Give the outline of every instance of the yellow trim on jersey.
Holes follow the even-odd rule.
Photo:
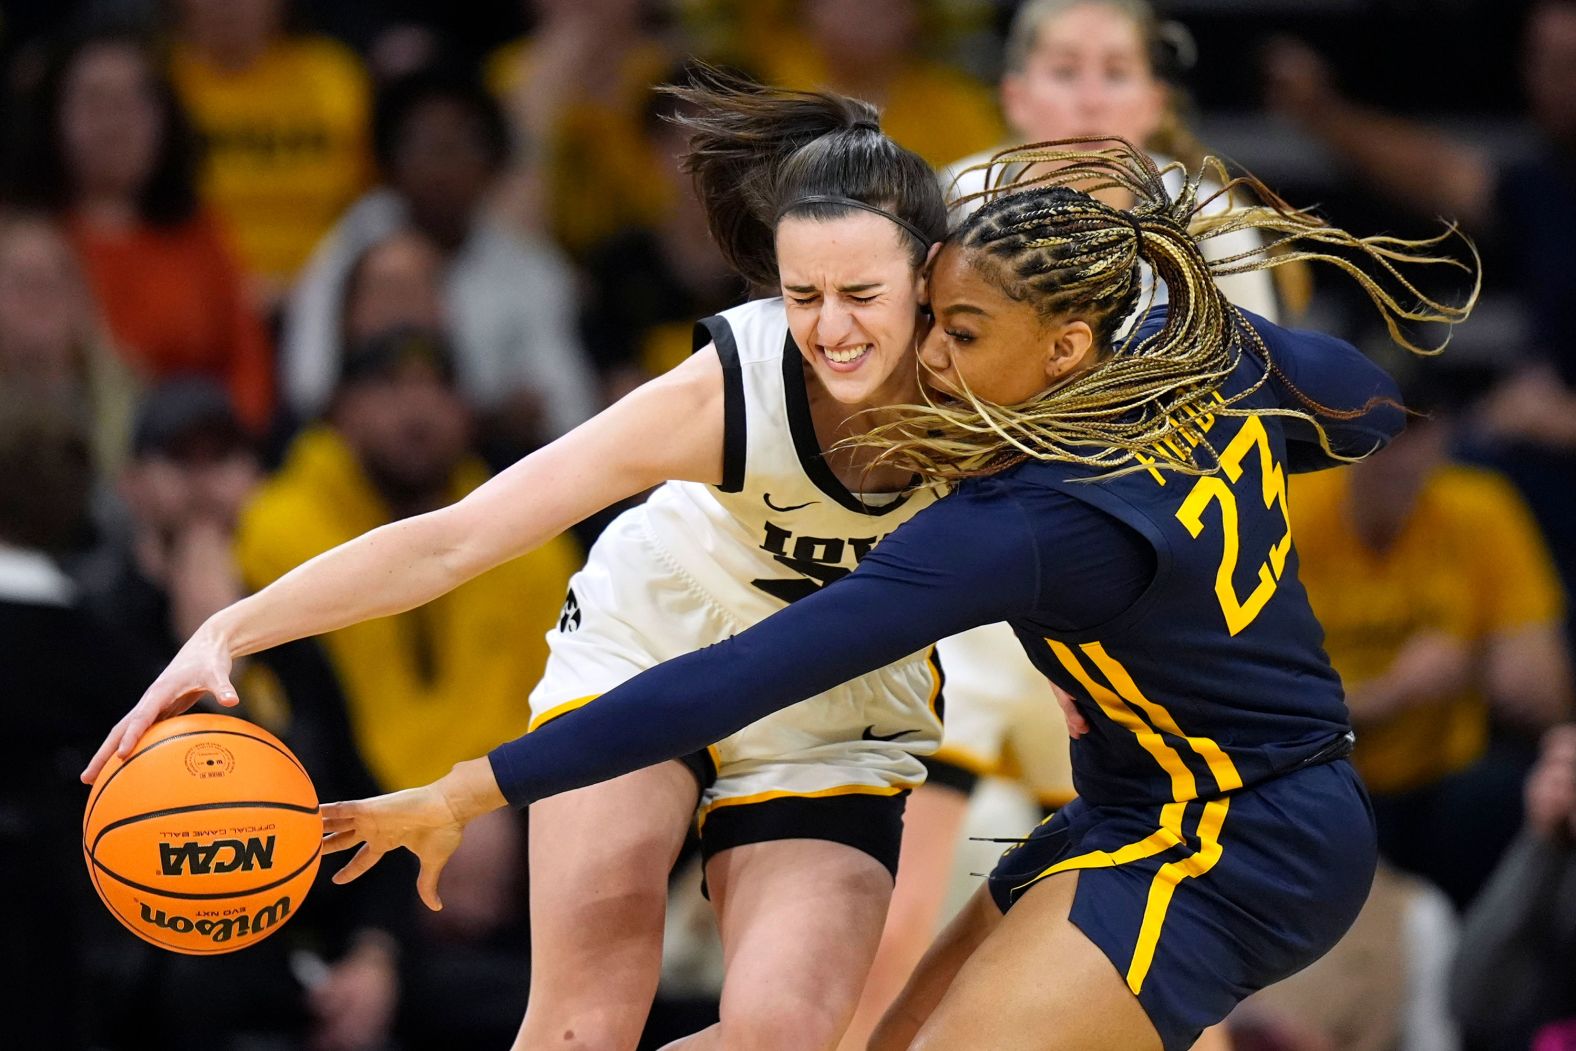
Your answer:
[[[1182,816],[1187,803],[1169,803],[1162,808],[1161,827],[1143,839],[1111,851],[1096,850],[1059,861],[1012,890],[1021,890],[1045,878],[1061,872],[1095,868],[1114,867],[1145,859],[1186,843],[1181,833]]]
[[[856,794],[891,796],[920,787],[920,782],[901,782],[891,785],[872,785],[856,784],[836,786],[824,789],[801,792],[786,790],[771,790],[744,796],[718,799],[702,807],[697,819],[697,832],[702,829],[706,819],[712,811],[724,807],[754,804],[781,798],[822,798]]]
[[[1217,743],[1206,737],[1194,737],[1184,734],[1169,712],[1161,705],[1148,699],[1138,687],[1125,667],[1105,651],[1099,642],[1091,642],[1081,646],[1122,699],[1147,715],[1156,728],[1183,739],[1194,752],[1205,761],[1221,792],[1228,792],[1242,787],[1243,781],[1229,757]]]
[[[598,698],[602,694],[593,694],[562,703],[532,718],[529,723],[526,732],[531,733],[552,720],[579,708]]]
[[[1165,864],[1158,871],[1151,885],[1138,940],[1126,977],[1127,984],[1134,995],[1138,995],[1150,969],[1171,899],[1177,886],[1182,880],[1203,875],[1217,863],[1223,851],[1218,837],[1231,799],[1227,796],[1205,802],[1198,830],[1199,850],[1185,859]],[[1181,834],[1181,811],[1169,815],[1163,811],[1162,822],[1163,828],[1170,818],[1174,832]]]
[[[1064,644],[1048,638],[1046,642],[1069,673],[1074,676],[1109,718],[1134,734],[1143,748],[1150,753],[1171,778],[1173,800],[1195,799],[1198,793],[1194,776],[1180,756],[1159,734],[1147,724],[1118,696],[1092,679],[1077,656]]]
[[[710,744],[706,749],[713,767],[714,774],[719,774],[722,767],[722,757],[719,747],[715,744]]]

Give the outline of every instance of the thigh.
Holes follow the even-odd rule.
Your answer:
[[[870,1051],[905,1051],[944,997],[958,973],[976,949],[1001,922],[1002,914],[987,888],[981,886],[939,935],[915,967],[906,984],[875,1027],[868,1044]]]
[[[811,839],[788,839],[748,844],[727,850],[710,859],[706,874],[719,919],[726,967],[721,1007],[721,1047],[832,1048],[848,1022],[878,944],[893,884],[887,867],[867,853],[841,843]]]
[[[1242,998],[1318,960],[1345,933],[1367,896],[1374,865],[1373,831],[1365,798],[1350,765],[1342,761],[1300,771],[1226,797],[1158,806],[1091,806],[1076,800],[1005,855],[989,883],[1003,909],[1033,898],[1042,882],[1078,873],[1067,921],[1104,954],[1148,1016],[1168,1051],[1189,1048],[1204,1029],[1221,1021]]]
[[[968,958],[911,1046],[917,1051],[947,1051],[986,1047],[1001,1051],[1160,1051],[1161,1039],[1122,976],[1108,958],[1069,918],[1080,874],[1067,871],[1044,879],[1028,890]]]

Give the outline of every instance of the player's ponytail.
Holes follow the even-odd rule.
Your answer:
[[[685,170],[691,172],[714,239],[732,267],[755,287],[767,289],[779,283],[774,241],[777,222],[787,208],[816,219],[838,218],[851,209],[835,202],[795,203],[810,197],[841,197],[878,209],[911,228],[913,265],[921,265],[930,244],[946,235],[946,214],[937,180],[925,161],[881,133],[878,110],[867,102],[831,93],[768,89],[749,80],[708,67],[700,67],[687,85],[661,89],[685,104],[685,110],[669,118],[690,132],[690,147],[683,160]]]
[[[1129,144],[1091,151],[1089,140],[1064,140],[1011,149],[992,157],[991,166],[1012,165],[1026,173],[1019,182],[963,198],[987,200],[948,239],[968,254],[972,268],[1011,299],[1031,304],[1042,319],[1076,317],[1089,323],[1097,364],[1018,406],[989,405],[973,397],[894,410],[901,418],[853,441],[882,448],[881,461],[942,482],[991,472],[1026,458],[1074,463],[1115,474],[1152,467],[1190,474],[1213,473],[1219,460],[1189,422],[1212,413],[1235,415],[1268,412],[1302,418],[1324,435],[1317,418],[1347,416],[1300,396],[1305,408],[1254,409],[1239,405],[1252,389],[1225,396],[1219,393],[1246,349],[1253,348],[1267,378],[1273,364],[1254,327],[1220,292],[1215,277],[1306,261],[1333,265],[1355,280],[1376,307],[1396,344],[1419,354],[1436,353],[1476,301],[1480,275],[1470,241],[1471,265],[1433,251],[1456,230],[1420,242],[1384,236],[1359,238],[1289,206],[1255,179],[1229,177],[1218,161],[1190,174],[1175,197],[1166,192],[1163,173],[1148,155]],[[1140,263],[1151,267],[1170,300],[1163,326],[1140,343],[1119,337],[1123,320],[1150,307],[1141,294]],[[1413,278],[1420,267],[1459,267],[1473,282],[1464,302],[1456,306],[1425,294]],[[1207,261],[1199,242],[1243,229],[1267,234],[1265,248]],[[1246,188],[1262,203],[1214,213],[1201,189],[1206,171],[1220,182],[1217,196]],[[1116,209],[1091,194],[1115,187],[1135,201],[1130,209]],[[1436,345],[1418,343],[1418,324],[1444,326]]]

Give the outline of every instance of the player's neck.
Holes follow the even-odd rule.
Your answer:
[[[919,403],[922,399],[914,372],[909,369],[898,368],[871,396],[857,403],[839,402],[816,380],[812,369],[805,367],[811,419],[824,458],[842,483],[852,491],[880,492],[904,489],[912,481],[907,472],[884,469],[870,470],[869,466],[879,451],[867,448],[836,448],[843,440],[865,433],[890,419],[892,406]]]

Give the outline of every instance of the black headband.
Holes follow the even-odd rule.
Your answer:
[[[860,209],[883,217],[898,225],[918,241],[923,248],[928,249],[933,242],[920,228],[897,215],[871,204],[844,196],[819,194],[805,196],[791,201],[780,209],[777,216],[779,222],[790,212],[803,206],[822,204],[833,205]]]

